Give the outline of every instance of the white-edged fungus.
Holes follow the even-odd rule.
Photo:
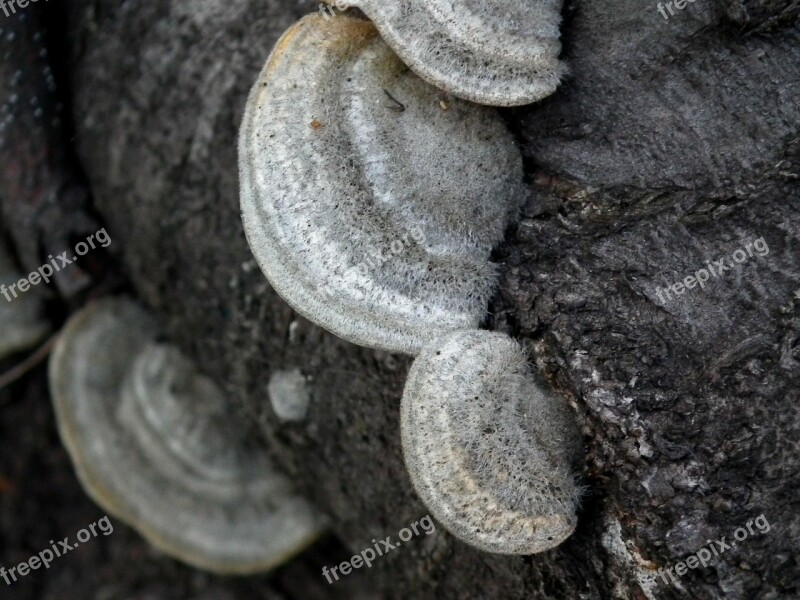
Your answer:
[[[154,341],[158,330],[143,309],[127,299],[105,299],[89,305],[70,320],[57,343],[49,365],[50,385],[61,436],[85,490],[105,510],[135,528],[158,549],[191,565],[222,574],[246,574],[267,570],[289,559],[322,534],[324,519],[303,499],[295,495],[287,478],[275,470],[262,451],[246,446],[241,428],[232,420],[220,389],[174,348]]]
[[[239,137],[240,194],[244,227],[252,252],[274,289],[300,314],[348,341],[376,348],[415,354],[425,342],[450,330],[477,327],[483,319],[497,276],[488,256],[525,198],[521,154],[496,111],[465,102],[439,91],[414,75],[382,41],[372,23],[344,15],[326,19],[319,14],[305,17],[285,33],[272,52],[248,99]]]
[[[533,374],[522,346],[504,334],[477,330],[450,333],[426,346],[415,360],[408,377],[401,405],[401,427],[404,456],[414,487],[433,515],[456,537],[484,551],[503,554],[531,554],[555,547],[574,531],[579,497],[574,471],[581,443],[574,415],[565,401]]]
[[[22,276],[16,269],[10,257],[0,241],[0,289],[3,293],[0,297],[0,359],[30,348],[42,340],[50,330],[50,324],[42,315],[42,306],[41,297],[36,291],[29,289],[23,292],[17,286]]]
[[[300,370],[296,369],[277,371],[272,375],[268,384],[268,393],[273,410],[281,421],[302,421],[306,416],[310,400],[310,393],[306,378]]]
[[[565,69],[558,59],[561,48],[559,37],[562,0],[348,0],[348,5],[361,9],[375,24],[388,45],[419,75],[430,83],[464,99],[483,104],[499,106],[512,106],[533,103],[553,93],[560,81]]]

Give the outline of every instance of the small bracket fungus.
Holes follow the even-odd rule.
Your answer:
[[[525,198],[521,154],[496,111],[462,101],[441,92],[414,75],[383,42],[370,22],[345,16],[327,19],[317,14],[307,16],[287,31],[273,50],[248,99],[239,137],[240,191],[244,227],[253,254],[275,290],[302,315],[352,343],[415,355],[423,343],[450,330],[477,327],[483,318],[496,279],[495,266],[488,261],[492,247],[499,241]]]
[[[24,292],[16,286],[23,276],[17,272],[10,257],[0,243],[0,298],[0,359],[30,348],[42,340],[50,330],[50,324],[42,317],[41,297],[34,291],[30,289]]]
[[[92,498],[110,513],[133,526],[158,549],[193,566],[224,574],[245,574],[267,570],[285,561],[322,534],[323,520],[306,501],[293,494],[289,480],[274,469],[263,453],[246,446],[241,429],[232,421],[220,389],[173,347],[153,342],[158,331],[147,314],[134,303],[119,298],[95,302],[70,320],[58,341],[50,363],[50,385],[62,439],[69,452],[83,486]]]
[[[287,371],[279,371],[273,374],[268,385],[268,393],[273,410],[281,421],[301,421],[305,418],[310,401],[310,394],[306,378],[298,368]]]
[[[349,0],[348,4],[360,9],[374,21],[383,38],[411,69],[430,83],[459,97],[479,103],[497,106],[512,106],[533,103],[554,92],[565,70],[557,58],[561,49],[559,35],[561,0],[394,0]]]
[[[573,474],[581,445],[575,418],[566,402],[533,375],[524,350],[512,339],[500,333],[475,330],[449,333],[424,348],[410,370],[401,406],[401,431],[406,464],[416,490],[433,515],[455,536],[484,551],[503,554],[530,554],[556,547],[574,531],[579,494]]]

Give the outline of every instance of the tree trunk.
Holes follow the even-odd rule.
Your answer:
[[[800,7],[796,0],[697,0],[662,16],[655,1],[572,2],[565,7],[562,34],[570,74],[553,96],[535,105],[503,112],[523,151],[532,198],[496,253],[502,276],[486,325],[523,341],[541,371],[574,405],[586,438],[586,491],[577,532],[556,550],[525,558],[487,555],[458,542],[442,529],[413,541],[342,582],[327,585],[320,568],[337,564],[427,514],[410,484],[402,459],[397,411],[410,358],[350,345],[296,315],[271,289],[248,250],[239,215],[236,138],[247,92],[278,36],[301,15],[317,9],[312,3],[274,0],[77,1],[55,20],[53,3],[29,7],[28,25],[1,23],[0,27],[33,37],[44,19],[64,64],[63,104],[71,108],[74,131],[26,133],[17,120],[14,147],[3,149],[0,186],[4,223],[25,266],[31,269],[83,230],[106,226],[114,264],[98,275],[82,265],[76,272],[116,288],[118,279],[164,320],[165,333],[217,381],[302,492],[333,518],[332,537],[271,578],[243,581],[192,578],[192,571],[151,558],[161,586],[148,597],[170,598],[207,589],[253,598],[544,599],[794,598],[800,596],[800,261]],[[276,420],[265,394],[271,372],[296,366],[312,378],[313,403],[306,422],[287,426]],[[128,567],[122,549],[81,572],[87,595]],[[667,570],[705,547],[728,543],[751,521],[747,536],[709,560],[706,568]],[[4,81],[20,68],[37,71],[28,42],[1,67]],[[122,578],[120,598],[145,588],[141,575]],[[75,306],[81,286],[64,284],[57,293]],[[32,188],[53,190],[49,202],[34,199]],[[141,543],[128,534],[112,548]],[[768,532],[751,524],[762,513]],[[82,524],[67,520],[65,536]]]

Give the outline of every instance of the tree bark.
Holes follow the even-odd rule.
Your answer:
[[[334,538],[275,577],[245,589],[212,578],[213,585],[261,597],[468,599],[791,598],[800,596],[800,475],[800,35],[796,0],[697,0],[665,19],[654,4],[631,0],[568,3],[562,30],[569,75],[555,94],[539,104],[503,112],[523,151],[532,198],[496,253],[502,279],[485,325],[522,340],[540,370],[573,404],[585,435],[587,488],[577,532],[556,550],[526,558],[485,555],[453,539],[444,529],[416,539],[342,583],[327,586],[319,572],[428,514],[409,484],[400,449],[398,407],[410,358],[352,346],[297,316],[270,288],[249,251],[239,218],[236,137],[247,93],[278,35],[303,14],[317,9],[312,3],[266,0],[124,2],[98,0],[74,3],[62,22],[75,139],[52,138],[47,146],[80,157],[67,174],[89,184],[86,198],[65,211],[104,224],[113,240],[109,248],[130,290],[163,319],[166,334],[224,387],[236,408],[305,495],[332,517]],[[306,422],[282,425],[271,411],[265,391],[271,372],[296,366],[312,378],[313,402]],[[66,244],[44,232],[20,233],[31,192],[10,183],[10,162],[0,164],[4,223],[29,268],[42,258],[36,243]],[[682,576],[658,575],[724,536],[730,544],[737,529],[763,514],[769,525]],[[698,286],[669,287],[721,260],[731,267]],[[46,162],[33,156],[23,172],[45,177]],[[164,577],[188,577],[180,568]]]

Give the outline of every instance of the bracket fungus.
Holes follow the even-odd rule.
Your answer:
[[[50,364],[49,377],[60,433],[85,490],[105,510],[131,525],[161,551],[197,567],[222,574],[245,574],[268,570],[290,558],[320,535],[325,521],[305,500],[295,495],[287,478],[275,470],[264,453],[245,445],[241,429],[230,417],[221,390],[173,347],[156,342],[157,329],[142,308],[127,299],[105,299],[88,306],[70,320],[57,343]]]
[[[503,554],[530,554],[556,547],[574,531],[580,492],[574,476],[581,442],[575,418],[566,402],[533,374],[522,346],[507,336],[496,332],[476,330],[449,333],[425,347],[415,361],[408,376],[401,407],[401,429],[405,461],[415,488],[436,519],[458,538],[484,551]]]
[[[375,23],[383,38],[410,68],[428,82],[459,97],[482,104],[498,106],[513,106],[533,103],[553,93],[558,85],[565,70],[558,58],[561,48],[559,37],[561,0],[396,0],[348,0],[348,5],[359,8]]]
[[[289,29],[276,45],[249,96],[239,136],[240,195],[244,228],[253,254],[275,290],[303,316],[347,340],[364,346],[415,354],[425,342],[450,330],[477,327],[483,319],[497,276],[489,255],[526,198],[521,153],[497,112],[447,95],[414,75],[386,45],[371,22],[342,15],[331,19],[309,14]]]
[[[32,290],[21,291],[16,287],[22,276],[16,269],[11,258],[0,244],[0,289],[4,293],[0,298],[0,359],[30,348],[42,340],[50,330],[50,325],[42,316],[41,296]]]

